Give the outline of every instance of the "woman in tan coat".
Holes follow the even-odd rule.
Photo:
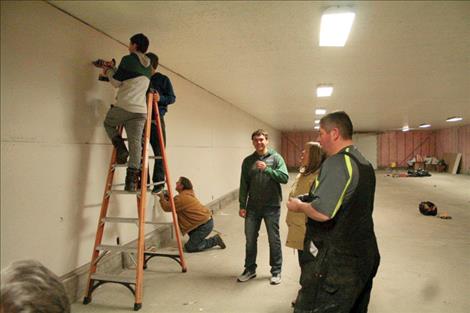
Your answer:
[[[319,143],[312,142],[308,142],[304,144],[304,149],[301,154],[301,165],[297,176],[292,186],[289,194],[289,198],[307,194],[309,193],[313,185],[318,174],[318,171],[325,157],[325,155],[320,146]],[[286,220],[288,227],[288,232],[286,246],[293,248],[298,250],[299,263],[302,253],[305,234],[307,217],[304,213],[293,212],[288,209]]]

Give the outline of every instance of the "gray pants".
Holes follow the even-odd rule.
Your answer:
[[[133,113],[120,108],[116,106],[111,106],[104,121],[104,127],[110,139],[120,135],[117,129],[118,126],[124,125],[127,135],[129,151],[129,168],[140,169],[140,164],[142,148],[142,137],[147,115],[143,113]]]

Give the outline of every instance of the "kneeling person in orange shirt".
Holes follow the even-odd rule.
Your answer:
[[[219,234],[209,238],[205,239],[213,230],[214,224],[211,211],[207,208],[196,198],[191,181],[185,177],[180,177],[176,184],[176,190],[179,194],[174,197],[174,201],[180,229],[183,235],[188,233],[189,237],[188,242],[184,245],[186,252],[199,252],[219,245],[221,249],[225,249],[226,246]],[[162,192],[158,194],[162,208],[165,212],[171,212],[171,205],[166,193]]]

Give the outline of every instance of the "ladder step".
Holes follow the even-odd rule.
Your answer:
[[[160,182],[156,182],[147,184],[147,187],[152,187],[156,186],[163,185],[167,182],[163,181],[158,181]],[[150,191],[152,191],[151,189]]]
[[[162,182],[152,183],[147,184],[147,187],[151,187],[153,186],[165,184],[165,181],[160,181]],[[117,184],[113,184],[110,186],[114,187],[118,187],[125,186],[125,183],[119,183]],[[149,190],[147,191],[152,191],[150,190]]]
[[[126,167],[127,168],[128,167],[128,163],[123,163],[125,164],[113,164],[113,166],[111,167],[115,168],[122,167]]]
[[[112,282],[121,283],[126,283],[135,284],[136,279],[135,276],[122,276],[118,275],[104,274],[96,273],[91,275],[91,279],[95,280]]]
[[[136,191],[117,190],[113,190],[113,189],[109,191],[108,190],[108,195],[112,193],[115,194],[121,194],[132,195],[136,195],[140,196],[140,190]]]
[[[96,248],[96,250],[103,251],[124,252],[135,252],[138,250],[134,247],[123,246],[109,245],[98,245]]]
[[[115,168],[122,167],[126,167],[126,168],[128,167],[128,163],[127,162],[123,164],[113,164],[113,166],[111,167]],[[162,157],[160,156],[150,156],[147,158],[152,159],[158,160],[156,159],[162,160]]]
[[[107,217],[102,219],[102,222],[117,223],[133,223],[137,224],[138,222],[138,218],[134,218],[114,217]],[[156,225],[161,225],[174,224],[171,222],[161,222],[145,221],[145,224]]]

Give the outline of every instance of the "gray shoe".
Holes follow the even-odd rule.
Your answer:
[[[240,282],[245,282],[251,279],[256,277],[256,272],[252,272],[245,269],[243,273],[239,276],[238,275],[237,281]]]
[[[279,273],[275,274],[274,273],[270,279],[270,284],[273,285],[277,285],[281,283],[281,274]]]

